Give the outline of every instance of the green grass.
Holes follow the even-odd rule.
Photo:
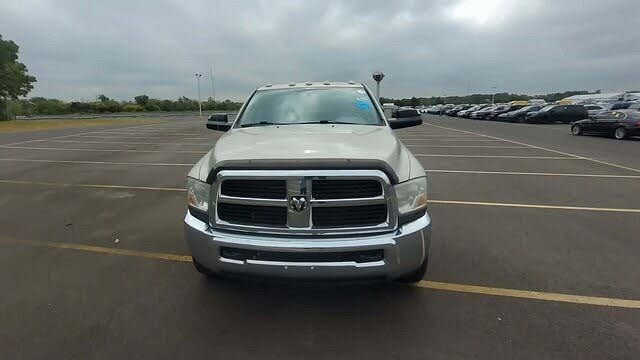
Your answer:
[[[72,128],[81,128],[101,126],[130,126],[160,123],[164,121],[156,119],[134,118],[96,118],[94,119],[62,119],[40,120],[22,120],[0,121],[0,133],[23,132]]]

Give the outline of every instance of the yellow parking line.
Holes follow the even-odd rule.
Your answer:
[[[146,153],[163,153],[167,152],[176,153],[202,154],[206,154],[206,151],[196,151],[174,150],[148,150],[126,149],[101,149],[79,148],[62,148],[40,147],[11,146],[1,145],[0,144],[0,148],[13,149],[38,150],[66,151],[79,151],[102,152],[123,152]]]
[[[521,159],[534,159],[557,160],[582,160],[575,157],[568,157],[546,156],[522,156],[500,155],[469,155],[447,154],[415,154],[416,157],[446,157],[469,158],[498,158]]]
[[[423,280],[414,285],[419,288],[483,295],[507,297],[555,302],[561,302],[585,305],[625,308],[640,309],[640,300],[634,300],[555,293],[512,289],[471,285],[440,282]],[[192,261],[192,256],[167,253],[152,252],[70,243],[46,242],[41,241],[0,239],[0,242],[63,249],[82,251],[105,254],[118,255],[187,263]]]
[[[607,208],[591,207],[569,206],[552,205],[532,204],[507,203],[485,202],[466,201],[444,200],[433,200],[431,199],[427,202],[438,204],[463,205],[488,206],[503,207],[531,208],[540,209],[550,209],[567,210],[588,211],[612,212],[631,213],[640,213],[640,209],[620,208]]]
[[[193,166],[193,164],[185,163],[156,163],[134,162],[118,162],[96,161],[69,160],[59,160],[37,159],[24,159],[4,158],[0,158],[0,161],[17,162],[25,162],[48,163],[59,163],[82,164],[89,164],[112,165],[124,165],[147,166]]]
[[[464,133],[481,136],[502,141],[504,141],[539,149],[563,155],[570,156],[598,163],[631,171],[640,173],[640,169],[637,169],[617,164],[595,159],[579,155],[564,152],[552,149],[529,144],[516,141],[488,135],[473,132],[469,131],[456,129],[433,124],[429,123],[424,124],[431,126]]]
[[[36,246],[41,246],[53,248],[78,250],[85,251],[109,254],[131,256],[156,259],[165,260],[185,262],[191,262],[191,256],[166,253],[150,252],[125,249],[96,246],[89,245],[68,243],[48,242],[25,240],[12,240],[0,239],[1,242],[9,243],[26,244]]]
[[[416,284],[417,287],[438,290],[496,296],[520,298],[547,301],[572,303],[577,304],[625,308],[640,309],[640,300],[634,300],[586,296],[522,290],[480,286],[460,284],[456,284],[423,280]]]
[[[496,171],[485,171],[463,170],[455,170],[433,169],[428,169],[427,172],[438,173],[454,173],[477,174],[500,175],[509,175],[542,176],[578,177],[610,178],[639,179],[640,179],[640,175],[622,175],[600,174],[589,174],[567,173],[551,173],[529,172],[518,172]]]
[[[98,184],[72,184],[66,183],[44,182],[27,181],[15,180],[0,180],[0,184],[10,184],[33,185],[53,186],[66,187],[95,188],[117,189],[134,190],[144,190],[167,191],[176,191],[183,192],[187,189],[181,188],[153,187],[137,186],[116,185]]]

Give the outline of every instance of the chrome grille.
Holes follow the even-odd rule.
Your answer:
[[[338,234],[379,232],[394,229],[397,224],[397,216],[393,191],[390,181],[383,171],[375,170],[295,170],[291,171],[267,170],[223,170],[218,173],[212,188],[211,198],[214,211],[210,211],[211,223],[217,228],[233,230],[282,234]]]

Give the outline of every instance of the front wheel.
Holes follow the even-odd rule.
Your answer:
[[[571,133],[574,135],[581,135],[583,134],[583,130],[581,126],[577,124],[576,124],[571,127]]]
[[[428,254],[418,269],[411,273],[406,274],[394,280],[401,283],[416,283],[424,279],[428,266]]]
[[[627,131],[624,127],[620,127],[616,129],[614,133],[614,137],[619,140],[622,140],[627,138]]]

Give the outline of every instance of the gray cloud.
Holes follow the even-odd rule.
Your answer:
[[[266,83],[314,80],[356,80],[371,84],[370,73],[382,69],[388,76],[383,83],[383,95],[397,97],[490,92],[493,85],[501,91],[536,93],[575,89],[640,89],[640,0],[581,1],[507,0],[403,1],[200,1],[157,0],[153,2],[116,0],[106,2],[84,1],[21,0],[3,2],[0,6],[0,33],[21,45],[21,59],[39,79],[32,95],[73,99],[90,99],[102,93],[122,100],[144,93],[159,98],[196,97],[194,72],[208,73],[209,63],[214,67],[217,97],[242,99],[256,86]],[[202,84],[205,97],[211,93],[207,77]]]

